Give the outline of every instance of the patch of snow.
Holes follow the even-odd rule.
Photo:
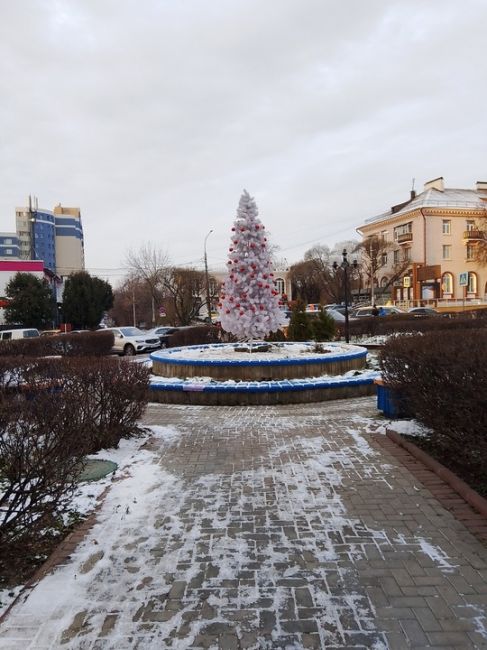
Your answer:
[[[429,437],[433,431],[418,421],[413,419],[414,420],[390,420],[386,426],[386,430],[389,429],[401,434],[419,437]]]
[[[254,362],[297,358],[301,360],[307,358],[326,357],[327,354],[335,355],[344,355],[359,351],[363,348],[348,344],[332,343],[322,343],[323,352],[315,351],[315,343],[278,343],[272,345],[272,351],[266,352],[237,352],[232,344],[220,344],[204,346],[194,346],[179,348],[170,348],[153,354],[155,358],[168,356],[172,359],[179,359],[212,361],[245,361]]]

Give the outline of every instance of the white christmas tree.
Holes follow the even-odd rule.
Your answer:
[[[254,200],[245,189],[240,199],[236,220],[232,228],[231,245],[229,249],[229,259],[227,263],[229,274],[223,285],[219,306],[220,321],[223,329],[243,340],[261,339],[271,332],[277,331],[286,321],[284,313],[280,306],[279,295],[274,285],[271,259],[265,229],[258,216],[258,211]]]

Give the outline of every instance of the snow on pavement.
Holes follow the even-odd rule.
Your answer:
[[[434,599],[459,579],[466,558],[458,558],[464,539],[455,546],[455,531],[449,542],[427,523],[426,510],[438,527],[444,516],[425,494],[410,495],[404,486],[405,471],[385,462],[381,451],[370,444],[369,432],[380,427],[381,422],[359,414],[341,403],[341,410],[335,405],[303,405],[291,408],[154,408],[152,420],[171,417],[170,426],[153,426],[153,440],[145,449],[133,450],[106,497],[95,526],[67,563],[42,580],[14,609],[0,631],[0,648],[156,648],[281,648],[361,646],[387,649],[391,638],[383,621],[386,607],[407,609],[408,580],[395,578],[410,562],[417,562],[410,581],[432,578],[427,597],[417,585],[417,610],[434,610]],[[452,612],[461,605],[464,619],[471,622],[471,632],[487,643],[485,602],[463,593],[458,604],[449,603]],[[400,593],[387,593],[393,578]],[[367,398],[353,401],[357,407],[371,404]],[[232,471],[221,470],[232,455]]]

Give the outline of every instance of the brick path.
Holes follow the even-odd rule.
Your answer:
[[[16,607],[0,630],[0,648],[91,648],[100,650],[134,648],[255,648],[487,648],[487,548],[467,531],[387,449],[371,443],[374,431],[382,425],[372,397],[352,400],[284,407],[183,407],[151,404],[144,420],[148,424],[173,425],[182,435],[169,444],[156,437],[148,446],[164,472],[160,484],[147,477],[147,501],[130,506],[139,510],[135,518],[120,513],[120,508],[102,508],[98,523],[80,548],[80,557],[86,558],[86,546],[93,545],[87,561],[76,556],[38,584],[27,600]],[[97,551],[96,540],[114,539],[108,551]],[[63,597],[63,588],[77,597]]]

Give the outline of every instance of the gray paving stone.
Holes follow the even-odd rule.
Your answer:
[[[28,624],[22,649],[38,650],[35,644],[56,647],[62,637],[77,647],[108,648],[113,632],[126,648],[162,647],[175,648],[184,640],[193,639],[190,647],[238,649],[254,648],[362,648],[381,647],[395,648],[446,647],[475,648],[487,643],[481,632],[487,616],[487,549],[471,535],[387,452],[371,443],[370,432],[385,422],[378,417],[373,397],[347,401],[277,407],[193,407],[150,405],[143,422],[172,427],[183,435],[169,443],[155,437],[146,450],[157,457],[160,468],[173,476],[179,487],[161,496],[159,508],[147,515],[156,534],[149,538],[143,529],[136,538],[119,522],[121,541],[109,552],[112,562],[109,573],[100,570],[101,561],[84,564],[88,609],[67,615],[64,602],[53,603],[52,613]],[[15,647],[14,629],[22,617],[22,607],[16,608],[0,630],[0,648]],[[70,621],[58,639],[48,636],[61,616]],[[64,580],[75,580],[69,563],[62,568]],[[127,566],[139,571],[127,588]],[[97,535],[113,532],[108,517]],[[182,523],[176,534],[173,527],[175,517]]]

